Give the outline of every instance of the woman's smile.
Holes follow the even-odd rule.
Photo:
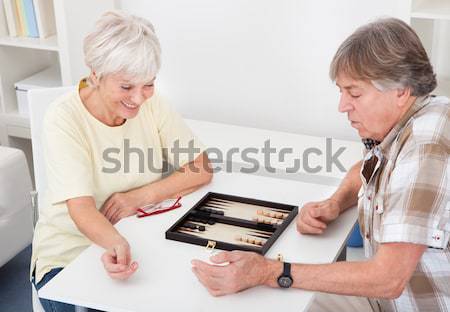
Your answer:
[[[133,104],[123,101],[121,101],[121,103],[126,109],[134,111],[135,110],[139,108],[141,106],[139,105]]]

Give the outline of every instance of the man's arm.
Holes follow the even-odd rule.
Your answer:
[[[427,246],[408,243],[387,243],[381,245],[375,257],[367,261],[359,262],[338,262],[330,264],[307,265],[297,264],[292,266],[292,274],[294,281],[293,287],[302,289],[346,295],[361,296],[376,298],[394,299],[400,296],[416,268],[417,264]],[[269,263],[270,272],[267,276],[266,284],[273,287],[278,287],[276,280],[282,270],[281,264],[273,261]]]
[[[353,166],[347,173],[340,185],[334,194],[329,199],[334,200],[339,203],[340,213],[356,205],[358,200],[358,193],[362,185],[362,182],[360,176],[360,171],[363,163],[364,162],[360,161]]]
[[[291,274],[294,280],[293,287],[308,290],[326,292],[345,295],[363,296],[375,298],[395,298],[399,296],[410,279],[423,253],[427,246],[408,243],[387,243],[381,245],[374,259],[362,262],[340,262],[329,264],[292,264]],[[217,296],[233,293],[259,285],[265,285],[278,288],[277,279],[283,271],[281,262],[267,259],[255,253],[236,251],[221,253],[211,258],[214,263],[231,262],[227,267],[215,266],[196,260],[192,261],[194,272],[200,281],[212,295]]]
[[[340,213],[357,204],[358,196],[358,192],[362,184],[359,173],[362,165],[362,161],[360,161],[351,168],[334,194],[329,198],[323,201],[306,203],[301,209],[297,218],[297,230],[303,234],[321,234],[326,228],[328,223],[332,221],[338,217]]]

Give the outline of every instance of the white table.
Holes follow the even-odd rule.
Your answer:
[[[102,249],[97,246],[91,246],[39,291],[40,297],[108,311],[234,311],[304,311],[312,301],[315,293],[296,289],[283,290],[264,287],[258,287],[233,295],[218,298],[210,296],[191,271],[190,259],[205,258],[207,254],[204,247],[182,243],[165,239],[165,231],[202,197],[208,191],[218,192],[301,206],[307,201],[324,199],[333,192],[334,187],[323,185],[234,173],[220,173],[215,176],[211,184],[182,199],[183,208],[163,214],[141,219],[133,217],[122,220],[116,227],[127,238],[131,245],[133,258],[141,264],[134,276],[127,281],[116,281],[109,278],[104,270],[100,260]],[[346,239],[356,220],[356,208],[343,213],[336,222],[332,223],[324,234],[320,236],[300,235],[296,230],[294,222],[290,225],[268,252],[266,256],[274,259],[278,253],[282,253],[286,262],[325,263],[334,261],[344,247]]]
[[[346,170],[363,158],[364,145],[359,141],[331,139],[331,148],[327,149],[327,138],[308,135],[247,127],[190,119],[185,119],[187,124],[206,146],[217,149],[225,156],[230,151],[237,148],[241,152],[249,147],[258,149],[257,153],[247,155],[257,160],[261,167],[255,174],[294,180],[301,180],[316,183],[332,185],[338,185],[341,179],[345,176],[346,172],[342,172],[336,165],[330,163],[327,168],[327,155],[332,155],[343,148],[343,152],[339,155],[338,159]],[[261,150],[267,140],[270,140],[270,146],[278,152],[270,155],[270,166],[277,171],[271,175],[264,166],[265,155]],[[249,167],[248,161],[244,159],[242,153],[236,153],[228,160],[232,162],[234,168]],[[286,173],[286,168],[295,168],[294,163],[301,158],[301,165],[296,173]],[[320,169],[316,172],[312,173],[308,171],[303,162],[306,155],[310,167]],[[293,152],[284,155],[284,159],[280,159],[280,151],[285,148],[290,148]],[[316,149],[317,154],[303,155],[310,148]]]

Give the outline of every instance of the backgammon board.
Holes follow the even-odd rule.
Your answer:
[[[172,240],[205,246],[212,246],[217,249],[230,250],[240,250],[253,251],[264,255],[269,249],[298,213],[298,206],[289,205],[241,197],[209,192],[166,232],[166,238]]]

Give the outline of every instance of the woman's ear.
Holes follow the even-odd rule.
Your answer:
[[[99,84],[99,80],[95,71],[91,71],[91,73],[89,77],[90,82],[92,83],[93,87],[97,88]]]

